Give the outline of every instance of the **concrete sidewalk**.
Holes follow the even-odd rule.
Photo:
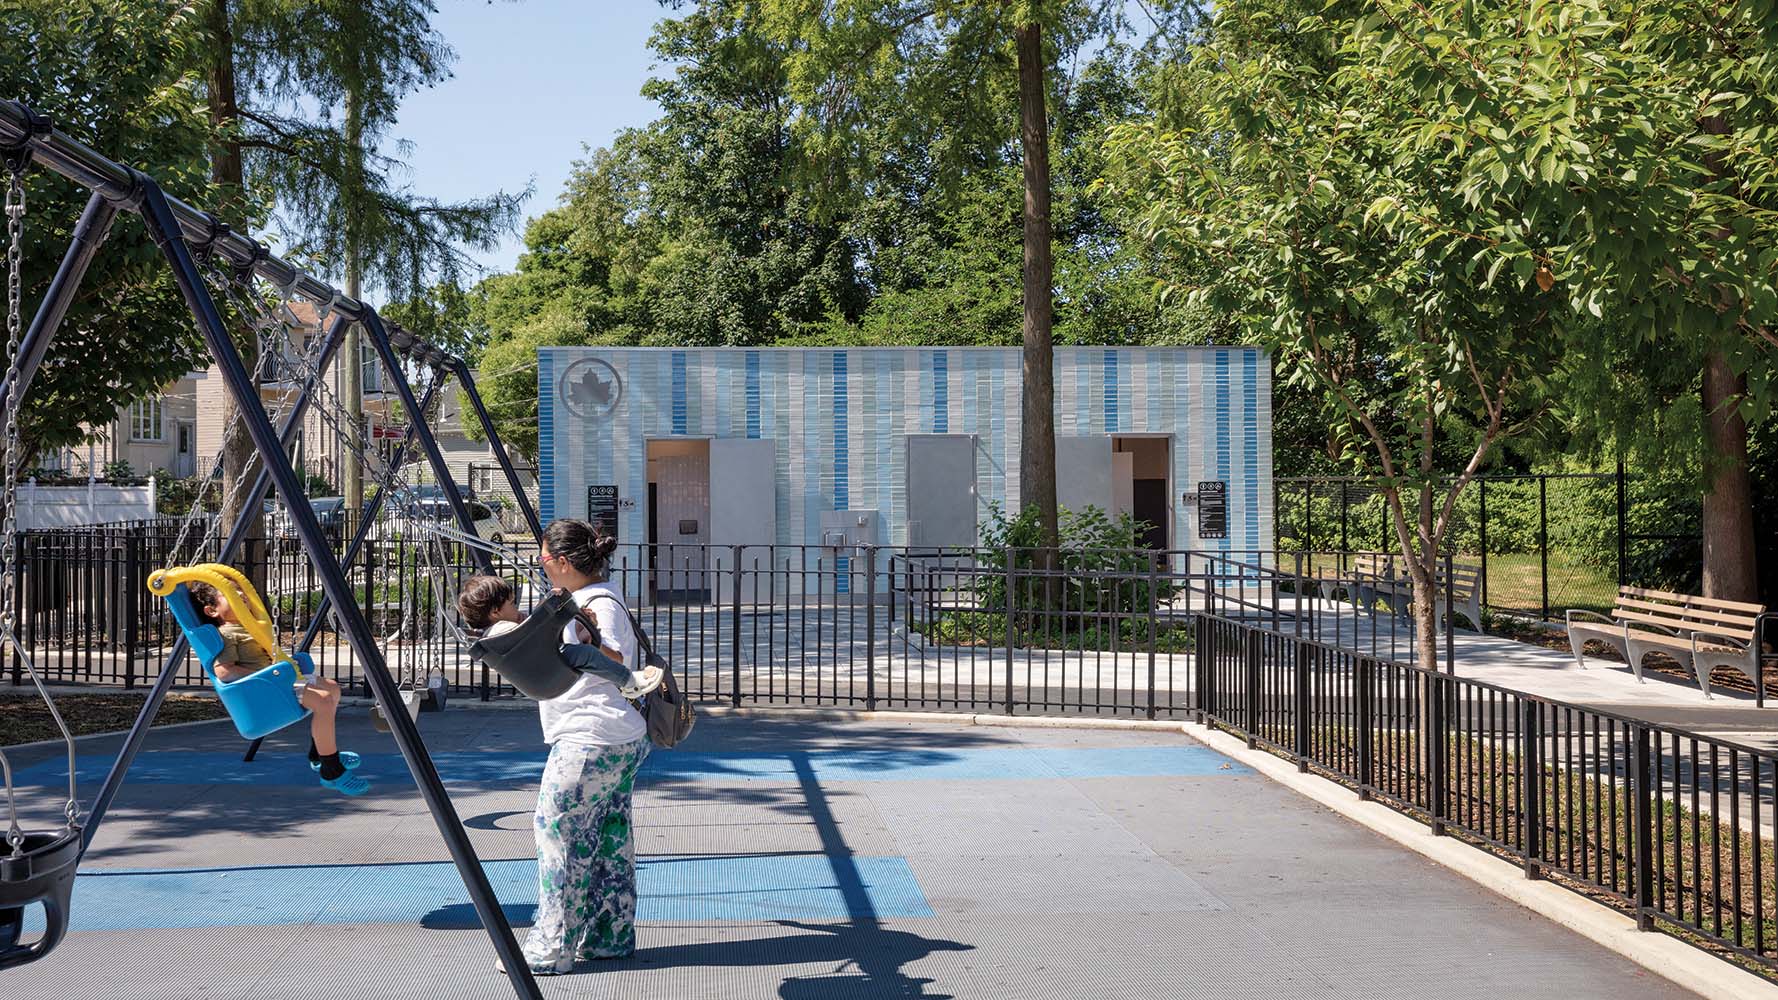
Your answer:
[[[983,997],[1550,998],[1690,996],[1682,989],[1305,800],[1181,734],[710,716],[682,750],[655,752],[638,787],[637,824],[643,902],[638,955],[541,982],[549,997]],[[372,796],[349,801],[314,786],[294,737],[272,740],[254,765],[237,761],[240,744],[226,724],[156,732],[95,844],[76,894],[75,932],[50,959],[0,975],[0,994],[24,1000],[90,998],[510,997],[419,796],[391,756],[395,747],[354,712],[345,738],[379,782]],[[533,713],[463,707],[421,717],[422,731],[512,920],[527,923],[534,898],[530,817],[542,755]],[[52,746],[15,754],[34,816],[54,816],[61,767]],[[116,740],[82,744],[97,771]]]

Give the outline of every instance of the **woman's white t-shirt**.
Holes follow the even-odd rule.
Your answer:
[[[622,745],[646,738],[646,723],[610,680],[584,673],[576,683],[560,696],[538,702],[545,743],[563,742],[592,746]],[[619,650],[626,666],[634,667],[638,640],[619,591],[612,583],[601,581],[576,590],[572,595],[577,605],[590,611],[599,628],[603,646]],[[563,643],[580,642],[573,624],[564,628]]]

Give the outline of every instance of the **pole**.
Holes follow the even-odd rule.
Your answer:
[[[143,192],[143,218],[150,234],[171,265],[177,281],[266,466],[317,571],[322,587],[334,601],[349,641],[391,726],[391,731],[428,806],[517,995],[528,1000],[541,1000],[541,995],[478,858],[415,725],[401,705],[400,689],[388,670],[370,628],[310,506],[305,501],[302,483],[289,463],[277,435],[264,412],[251,379],[179,233],[177,220],[154,180],[138,174]],[[437,450],[422,422],[415,422],[423,442]],[[382,331],[373,311],[368,313],[373,337]],[[409,391],[403,405],[414,405]]]
[[[1548,621],[1550,617],[1549,587],[1548,582],[1549,554],[1547,522],[1547,475],[1539,475],[1539,535],[1542,612],[1542,620]]]
[[[363,409],[363,376],[364,360],[360,328],[356,325],[348,329],[344,349],[345,361],[341,369],[339,393],[345,410],[346,433],[353,439],[346,443],[356,454],[361,452],[365,436]],[[362,263],[360,256],[358,216],[362,210],[358,205],[347,204],[344,222],[344,259],[346,293],[355,299],[361,295]],[[362,113],[357,95],[349,90],[345,96],[344,118],[348,160],[348,184],[362,181]],[[342,491],[346,510],[361,510],[364,503],[361,462],[342,456]]]
[[[1479,521],[1478,525],[1480,556],[1480,607],[1484,608],[1488,607],[1488,590],[1487,499],[1487,479],[1481,476],[1478,480]]]
[[[106,777],[88,815],[84,832],[83,852],[87,847],[120,788],[126,772],[145,741],[148,730],[171,688],[178,666],[183,663],[189,650],[188,640],[181,631],[174,642],[160,672]],[[219,550],[218,560],[228,564],[245,540],[271,486],[271,479],[265,463],[261,463],[261,468],[237,517]],[[278,436],[286,448],[298,433],[313,397],[314,382],[307,380],[285,419]],[[320,373],[337,352],[348,320],[336,316],[325,336],[314,370]],[[247,752],[255,754],[258,741]]]
[[[1620,459],[1617,463],[1615,476],[1617,519],[1617,583],[1620,588],[1627,585],[1628,500],[1626,471],[1624,462]]]
[[[364,318],[365,329],[386,372],[386,379],[394,386],[401,404],[410,415],[410,429],[419,441],[437,480],[441,486],[461,530],[469,536],[478,537],[475,525],[422,410],[407,379],[384,325],[375,310],[367,308]],[[471,546],[471,552],[482,574],[494,575],[494,569],[491,558],[483,548]]]
[[[451,368],[468,398],[511,491],[528,527],[541,545],[543,529],[537,512],[520,480],[506,448],[485,407],[467,363],[459,360]]]

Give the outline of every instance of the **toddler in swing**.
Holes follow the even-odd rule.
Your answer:
[[[340,683],[317,673],[301,686],[299,696],[302,706],[311,712],[311,738],[308,754],[311,769],[318,771],[321,785],[350,796],[364,795],[371,787],[367,780],[353,773],[361,761],[357,753],[339,751],[336,738],[336,719],[341,693]],[[241,623],[236,610],[221,591],[207,583],[194,581],[188,585],[200,618],[218,629],[225,645],[212,666],[217,678],[226,682],[238,681],[271,664],[271,657]]]
[[[662,671],[653,665],[636,672],[601,652],[601,647],[583,615],[574,625],[579,643],[563,644],[559,650],[561,657],[577,669],[594,674],[612,682],[626,699],[635,700],[657,688],[661,682]],[[517,607],[514,589],[505,579],[487,575],[476,575],[467,579],[458,599],[458,609],[466,625],[485,632],[489,636],[498,635],[517,627],[525,616]]]

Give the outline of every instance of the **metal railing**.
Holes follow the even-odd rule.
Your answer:
[[[1412,651],[1411,630],[1385,622],[1402,616],[1350,596],[1374,581],[1357,574],[1334,579],[1327,597],[1289,553],[1114,550],[839,548],[783,545],[715,547],[667,544],[620,547],[612,573],[693,699],[726,703],[1200,719],[1469,842],[1621,909],[1640,921],[1778,973],[1778,889],[1778,753],[1489,684],[1393,658],[1381,629],[1401,627],[1399,651]],[[150,569],[175,559],[176,522],[28,533],[20,543],[26,633],[49,680],[78,683],[141,684],[159,663],[175,627],[141,585]],[[455,690],[486,699],[513,693],[469,655],[442,612],[417,540],[380,528],[348,571],[396,669],[441,671]],[[287,635],[305,626],[319,595],[306,555],[292,544],[254,543],[244,568],[258,575]],[[331,675],[358,689],[364,682],[346,648],[325,631],[315,657]],[[453,582],[472,570],[460,553],[446,572]],[[202,684],[195,664],[186,665],[180,683]]]
[[[1196,618],[1198,711],[1202,721],[1285,757],[1429,824],[1435,834],[1457,836],[1522,865],[1529,877],[1551,877],[1635,917],[1641,929],[1664,928],[1697,945],[1753,959],[1764,974],[1778,974],[1778,858],[1773,821],[1778,805],[1778,753],[1380,658],[1264,627],[1203,614]]]

